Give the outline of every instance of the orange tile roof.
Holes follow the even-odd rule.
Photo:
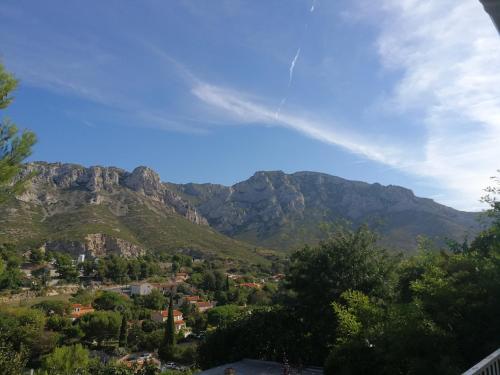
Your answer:
[[[200,307],[213,307],[212,302],[199,301],[198,303],[197,301],[197,306]]]
[[[178,316],[182,316],[183,315],[181,311],[177,310],[174,309],[173,311],[173,315],[174,317]],[[168,310],[161,310],[160,312],[163,318],[164,317],[168,317]]]
[[[71,314],[71,317],[76,319],[86,314],[91,313],[95,311],[93,307],[91,305],[73,304],[72,306],[73,310]],[[80,309],[77,311],[75,310]]]

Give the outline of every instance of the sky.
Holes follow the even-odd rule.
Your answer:
[[[39,139],[30,160],[120,167],[129,170],[143,164],[156,170],[164,181],[232,184],[250,177],[257,170],[316,171],[356,180],[404,186],[425,197],[462,210],[481,210],[480,198],[500,166],[500,37],[478,0],[221,0],[173,1],[153,0],[63,1],[3,0],[0,4],[0,59],[20,81],[13,105],[1,115],[10,117],[20,128],[34,130]]]

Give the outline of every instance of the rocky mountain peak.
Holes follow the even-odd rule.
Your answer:
[[[141,166],[134,169],[124,180],[124,185],[129,188],[144,195],[156,197],[158,199],[162,196],[166,188],[162,184],[159,176],[156,172],[149,168],[144,166]]]

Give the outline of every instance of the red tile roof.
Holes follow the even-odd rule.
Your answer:
[[[174,309],[173,311],[173,315],[174,317],[178,316],[182,316],[183,315],[181,311],[177,310]],[[164,317],[168,317],[168,310],[161,310],[160,312],[163,318]]]
[[[200,308],[201,306],[201,308],[206,307],[213,307],[213,306],[212,302],[199,301],[196,305]]]
[[[73,304],[72,307],[73,310],[71,314],[71,317],[76,319],[86,314],[91,313],[95,311],[93,307],[91,305]]]

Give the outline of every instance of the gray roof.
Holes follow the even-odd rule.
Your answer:
[[[480,0],[483,5],[485,9],[491,17],[499,32],[500,32],[500,0]]]
[[[224,370],[228,368],[234,368],[236,375],[283,375],[283,365],[279,363],[275,362],[246,359],[242,360],[237,362],[225,364],[214,368],[203,371],[198,375],[224,375]],[[307,368],[301,370],[295,369],[291,369],[290,374],[297,375],[319,375],[323,374],[323,370],[319,368]]]

